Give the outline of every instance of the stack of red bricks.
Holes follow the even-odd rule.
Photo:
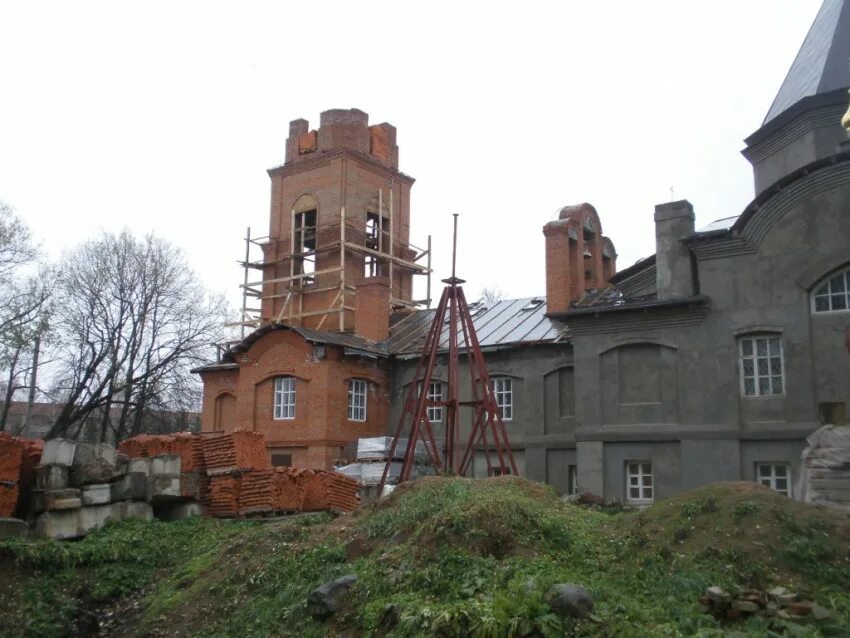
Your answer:
[[[16,511],[21,491],[27,489],[34,481],[34,469],[40,459],[43,448],[43,440],[31,440],[14,437],[4,432],[0,432],[0,517],[13,517]]]
[[[274,483],[275,489],[276,509],[294,511],[351,511],[359,505],[359,483],[340,473],[306,469],[290,468],[275,468]]]
[[[275,499],[275,493],[273,481],[274,471],[270,469],[259,469],[243,473],[238,498],[240,516],[273,512],[277,509]]]
[[[210,477],[209,491],[207,500],[208,504],[207,509],[211,516],[223,518],[236,518],[239,514],[239,498],[242,475],[235,473],[233,474],[223,474]]]
[[[236,430],[229,432],[205,436],[202,438],[204,460],[207,472],[210,476],[237,471],[249,471],[253,469],[267,469],[269,464],[264,437],[261,433],[245,430]]]

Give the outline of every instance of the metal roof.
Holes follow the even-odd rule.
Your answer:
[[[850,66],[847,61],[850,56],[850,2],[846,0],[824,0],[820,9],[766,116],[763,124],[767,123],[804,98],[825,93],[850,86]]]
[[[503,300],[490,304],[480,302],[470,303],[470,311],[480,346],[484,349],[510,345],[567,341],[566,326],[560,322],[546,317],[546,305],[545,296]],[[414,312],[391,327],[391,336],[380,344],[389,352],[395,354],[419,353],[423,348],[436,310],[431,309]],[[449,326],[445,321],[440,339],[440,349],[448,348]]]
[[[732,226],[739,217],[737,215],[715,220],[706,226],[696,230],[695,233],[705,233],[723,230],[727,230],[732,227]]]

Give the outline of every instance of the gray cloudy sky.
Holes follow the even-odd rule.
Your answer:
[[[315,126],[322,109],[357,107],[369,113],[371,123],[388,121],[398,128],[401,169],[417,179],[412,196],[412,242],[421,245],[433,234],[436,278],[446,277],[450,261],[451,212],[461,213],[459,271],[472,298],[485,286],[499,286],[508,297],[545,292],[542,227],[560,206],[586,201],[595,205],[618,251],[620,269],[654,251],[653,206],[660,202],[687,197],[695,206],[698,226],[740,212],[752,197],[751,171],[739,153],[743,139],[759,126],[820,5],[820,0],[481,2],[53,2],[0,2],[0,198],[18,209],[51,257],[102,230],[152,231],[185,248],[192,265],[212,289],[225,291],[236,306],[245,226],[264,236],[268,229],[268,168],[282,163],[289,121],[303,116]]]

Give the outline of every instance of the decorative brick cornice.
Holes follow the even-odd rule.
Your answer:
[[[348,149],[337,149],[329,151],[324,151],[312,158],[288,163],[267,170],[270,177],[280,176],[285,177],[298,174],[328,165],[334,160],[343,158],[353,160],[390,179],[411,185],[415,182],[414,178],[396,169],[390,168],[364,154]]]

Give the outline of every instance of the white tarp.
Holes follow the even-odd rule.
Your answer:
[[[842,509],[850,510],[850,426],[841,426],[825,425],[807,438],[808,446],[802,453],[803,468],[802,477],[802,494],[805,501],[813,504]]]
[[[392,437],[385,436],[383,437],[376,437],[362,438],[358,439],[357,454],[357,460],[382,459],[388,459],[392,445]],[[393,458],[399,460],[403,459],[407,450],[408,438],[400,438],[394,452]],[[428,454],[424,441],[420,440],[416,443],[415,456],[416,460],[423,460],[428,458]],[[437,441],[438,451],[442,452],[442,444]]]

